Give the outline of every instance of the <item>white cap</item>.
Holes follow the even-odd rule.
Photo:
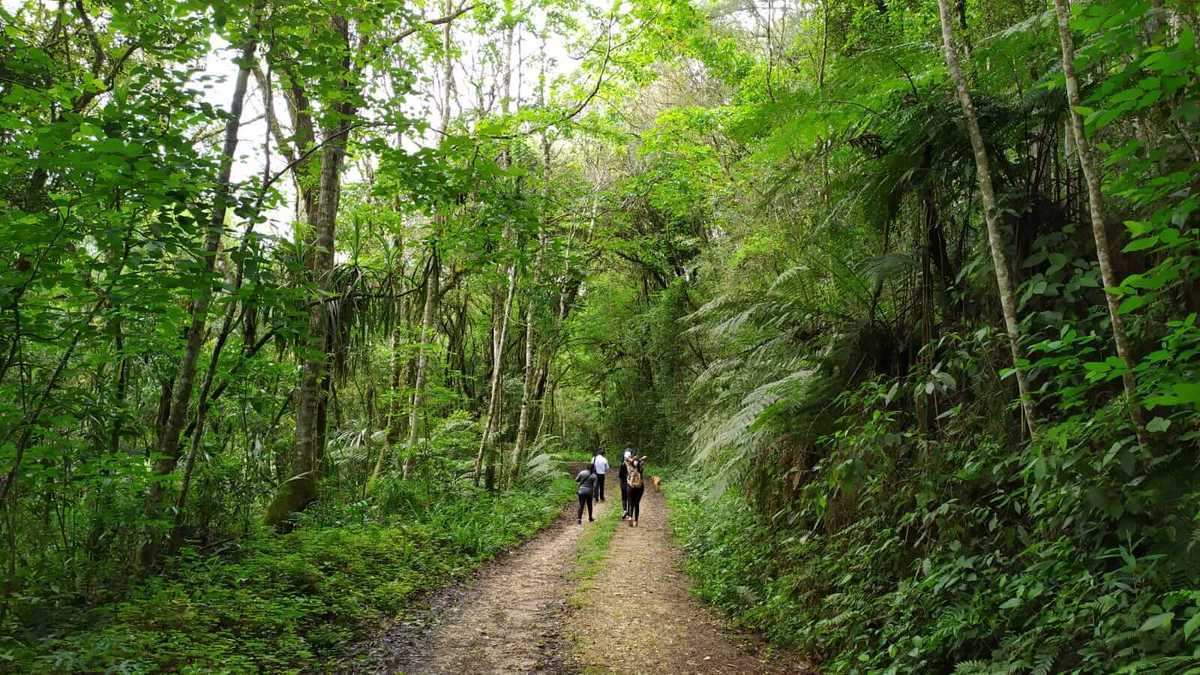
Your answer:
[[[624,458],[628,458],[632,456],[633,452],[631,449],[626,449],[623,456]]]

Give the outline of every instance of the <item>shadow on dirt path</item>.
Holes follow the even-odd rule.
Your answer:
[[[725,630],[715,613],[700,603],[690,592],[691,582],[680,566],[681,554],[673,542],[668,526],[665,499],[661,493],[648,487],[643,499],[640,525],[636,529],[620,523],[593,585],[569,620],[568,630],[584,673],[653,673],[657,675],[687,673],[739,674],[764,673],[816,673],[807,662],[785,655],[768,656],[759,639]]]

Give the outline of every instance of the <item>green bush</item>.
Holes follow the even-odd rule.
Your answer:
[[[204,556],[190,550],[178,558],[171,573],[142,580],[125,600],[78,612],[62,609],[35,631],[9,617],[0,637],[0,657],[9,669],[34,672],[96,672],[299,670],[337,652],[378,617],[402,611],[415,592],[431,589],[462,576],[502,550],[532,535],[556,517],[572,487],[565,477],[547,486],[492,495],[465,485],[402,523],[301,527],[286,536],[260,532],[237,543],[236,549],[221,555]]]
[[[1167,482],[1147,480],[1146,467],[1131,459],[1122,467],[1081,443],[1076,457],[1060,452],[1049,469],[1036,450],[1015,451],[981,437],[939,447],[939,457],[922,459],[895,447],[887,452],[908,471],[902,484],[878,458],[883,452],[868,423],[838,437],[859,461],[855,499],[836,507],[853,513],[846,523],[829,512],[836,490],[812,491],[790,507],[801,514],[790,527],[783,511],[772,522],[741,492],[731,489],[715,502],[708,501],[701,482],[671,484],[672,523],[701,598],[725,610],[738,624],[762,631],[771,640],[821,660],[827,672],[1192,672],[1200,662],[1200,587],[1197,583],[1196,524],[1200,493],[1171,491]],[[1095,423],[1090,431],[1051,429],[1078,438],[1104,438],[1113,431]],[[1185,461],[1170,472],[1177,479],[1195,470]],[[816,472],[830,471],[839,457],[836,452]]]

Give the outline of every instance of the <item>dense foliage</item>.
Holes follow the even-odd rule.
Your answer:
[[[255,535],[184,555],[167,575],[148,579],[121,600],[101,604],[81,614],[75,608],[28,607],[20,620],[25,632],[14,635],[5,659],[37,672],[96,672],[118,667],[122,672],[294,670],[339,652],[376,619],[401,612],[414,594],[441,586],[541,528],[557,516],[572,484],[561,478],[551,490],[513,491],[495,497],[473,488],[442,498],[425,510],[405,512],[397,522],[387,525],[360,512],[364,505],[349,506],[336,513],[313,513],[303,528],[283,536]]]
[[[663,113],[645,137],[656,139],[647,161],[702,184],[711,243],[648,303],[644,317],[671,315],[686,296],[699,306],[670,325],[690,387],[674,399],[689,412],[691,441],[679,450],[694,457],[701,485],[676,491],[677,528],[703,595],[773,638],[822,660],[830,672],[1190,672],[1200,661],[1200,493],[1195,489],[1200,435],[1196,161],[1197,14],[1182,3],[1077,3],[1073,20],[1085,129],[1102,171],[1103,203],[1118,285],[1105,289],[1091,228],[1089,193],[1070,126],[1054,9],[1026,3],[959,3],[951,28],[969,55],[962,61],[991,167],[999,228],[1015,279],[1020,361],[1014,364],[1004,330],[977,180],[979,172],[945,61],[936,3],[830,3],[787,15],[721,22],[713,36],[683,38],[705,64],[709,86],[690,86],[688,104]],[[1116,354],[1104,293],[1113,295],[1134,351],[1130,362]],[[1031,440],[1017,403],[1014,366],[1030,381],[1038,434]],[[1135,374],[1136,398],[1121,387],[1124,373]],[[1142,413],[1146,441],[1129,411]]]
[[[0,657],[24,667],[161,669],[219,659],[264,668],[300,667],[335,650],[364,616],[400,609],[408,593],[474,563],[545,522],[557,459],[594,448],[636,446],[660,463],[691,466],[691,482],[675,486],[676,524],[706,598],[835,672],[1189,671],[1200,648],[1200,323],[1198,13],[1184,0],[833,0],[427,3],[380,0],[20,1],[0,8],[0,565]],[[236,613],[250,595],[270,610],[255,618]]]
[[[42,2],[33,0],[0,8],[0,428],[0,669],[162,671],[181,667],[302,668],[342,647],[374,615],[399,612],[412,592],[448,581],[548,523],[567,496],[554,479],[562,455],[581,451],[582,435],[561,442],[552,393],[561,376],[562,328],[594,251],[582,161],[562,140],[592,91],[555,72],[549,56],[529,57],[530,40],[572,47],[595,25],[589,13],[568,6],[451,4],[423,9],[396,2]],[[606,58],[597,46],[582,41],[587,69]]]

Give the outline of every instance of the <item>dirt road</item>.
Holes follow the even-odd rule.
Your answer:
[[[578,539],[592,524],[575,525],[573,506],[555,524],[516,551],[492,563],[471,581],[446,589],[430,599],[429,608],[360,645],[337,669],[342,672],[438,674],[479,673],[807,673],[805,664],[783,658],[765,659],[759,642],[725,631],[714,613],[689,594],[690,581],[679,567],[679,553],[669,534],[663,495],[648,489],[639,528],[620,523],[591,589],[574,598],[574,610],[568,604],[577,583],[573,581]],[[597,519],[607,508],[619,508],[619,498],[597,505]]]
[[[572,613],[569,628],[584,673],[653,673],[657,675],[684,673],[742,674],[759,673],[813,673],[804,662],[783,656],[768,658],[761,643],[749,636],[726,631],[715,612],[703,605],[690,593],[691,581],[680,567],[680,552],[673,542],[668,528],[665,498],[650,488],[643,497],[641,521],[636,529],[620,524],[598,576],[581,609]]]

